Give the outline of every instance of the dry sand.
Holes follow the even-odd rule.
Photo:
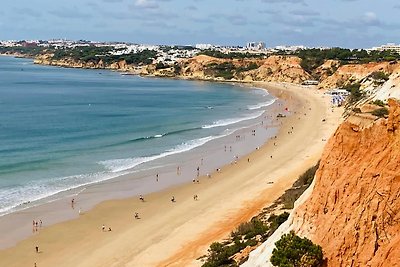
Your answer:
[[[328,97],[312,89],[279,84],[274,85],[268,84],[269,91],[281,98],[286,99],[287,105],[295,114],[287,118],[280,119],[283,123],[277,138],[273,139],[251,154],[241,159],[235,164],[223,167],[220,172],[212,174],[211,178],[201,177],[200,184],[185,184],[146,196],[144,203],[135,198],[103,202],[77,219],[51,226],[42,230],[14,247],[0,251],[0,266],[34,266],[34,262],[39,267],[86,266],[90,267],[99,266],[198,266],[202,263],[195,259],[205,254],[210,243],[223,239],[239,224],[249,219],[278,197],[295,181],[297,177],[320,158],[325,142],[332,134],[340,122],[341,109],[331,110]],[[113,231],[102,231],[102,224]],[[138,212],[141,218],[136,220],[133,212]],[[198,201],[193,200],[193,194],[198,194]],[[170,202],[171,196],[175,196],[176,202]],[[35,252],[35,245],[39,246],[39,253]],[[258,87],[267,85],[259,82]]]

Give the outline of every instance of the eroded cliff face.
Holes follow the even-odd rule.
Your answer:
[[[263,81],[286,82],[299,84],[306,80],[311,79],[311,76],[300,66],[301,60],[300,58],[293,56],[271,56],[266,59],[260,67],[261,68],[244,73],[244,80],[259,81]]]
[[[327,75],[326,70],[324,73],[323,69],[328,70],[330,73],[332,69],[327,68],[323,68],[327,63],[331,63],[334,61],[328,61],[318,69],[322,68],[320,71],[322,76],[320,85],[318,86],[322,89],[336,88],[340,87],[350,82],[365,82],[372,73],[377,72],[382,72],[386,74],[390,75],[400,69],[400,64],[396,62],[381,62],[377,63],[375,62],[363,64],[353,64],[343,65],[337,68],[334,68],[335,71]]]
[[[184,59],[178,63],[179,69],[175,68],[170,68],[159,70],[154,69],[150,65],[147,69],[147,73],[159,76],[177,76],[182,78],[212,80],[234,80],[251,82],[252,81],[263,81],[286,82],[299,84],[312,77],[300,67],[301,58],[292,56],[271,56],[265,59],[224,59],[216,58],[204,55],[200,55],[189,59]],[[222,70],[231,74],[229,78],[220,76],[217,70],[221,70],[222,68],[226,68]]]
[[[89,61],[91,62],[85,62],[77,60],[70,58],[64,58],[57,60],[52,59],[53,54],[44,54],[36,57],[35,56],[34,63],[37,64],[55,66],[69,68],[74,68],[97,69],[107,69],[120,71],[127,72],[137,72],[136,66],[129,65],[123,60],[107,65],[101,59],[97,62]]]
[[[316,243],[322,246],[329,266],[400,266],[400,129],[400,102],[389,99],[390,114],[388,119],[381,119],[367,125],[358,125],[346,122],[341,125],[326,146],[317,174],[315,187],[309,199],[295,211],[292,227],[300,236],[306,236]]]

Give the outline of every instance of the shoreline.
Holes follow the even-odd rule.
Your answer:
[[[243,172],[257,176],[260,175],[258,171],[255,172],[255,168],[251,168],[247,165],[253,165],[253,157],[258,170],[260,167],[260,162],[265,161],[265,154],[268,150],[272,151],[274,149],[270,142],[248,156],[251,158],[250,164],[242,157],[236,165],[230,165],[223,167],[221,172],[212,175],[212,179],[201,177],[201,183],[197,185],[187,184],[180,185],[146,196],[150,202],[138,203],[136,198],[108,201],[101,203],[78,219],[65,222],[43,229],[40,233],[21,242],[15,247],[0,251],[0,262],[4,260],[9,266],[22,266],[20,265],[13,265],[16,259],[27,264],[33,260],[37,260],[40,266],[51,266],[50,263],[60,265],[57,261],[57,249],[53,248],[49,249],[49,243],[45,241],[55,235],[61,238],[60,243],[64,243],[74,244],[79,241],[83,242],[96,251],[102,251],[98,257],[90,257],[90,259],[84,259],[86,255],[79,252],[62,266],[110,266],[105,263],[100,264],[101,260],[107,253],[103,255],[105,247],[109,247],[107,241],[113,244],[118,243],[117,247],[113,247],[112,251],[125,244],[126,246],[131,247],[132,245],[120,239],[126,234],[130,236],[142,236],[142,241],[147,240],[147,242],[140,242],[144,250],[136,251],[134,256],[125,257],[123,252],[119,251],[118,255],[121,256],[124,262],[131,262],[130,266],[137,266],[135,262],[140,262],[142,266],[154,266],[154,262],[160,262],[163,260],[167,260],[177,254],[177,250],[170,246],[174,243],[164,241],[169,238],[176,239],[172,237],[170,232],[179,232],[179,237],[184,239],[185,235],[191,236],[190,240],[198,240],[197,235],[201,234],[201,230],[213,228],[209,221],[215,222],[221,220],[221,210],[220,203],[213,205],[209,198],[216,196],[220,197],[221,190],[225,192],[224,187],[220,185],[226,183],[231,190],[238,185],[234,181],[230,181],[227,177],[232,175],[241,177],[230,180],[240,181],[242,176],[242,168],[244,168]],[[264,190],[270,190],[277,187],[279,190],[272,190],[275,192],[270,192],[271,196],[278,196],[281,189],[291,186],[292,179],[285,179],[291,181],[276,181],[272,184],[263,185],[263,188],[255,188],[253,183],[247,182],[243,185],[252,188],[252,192],[254,191],[258,193],[256,198],[259,198],[260,193]],[[193,209],[193,205],[204,201],[211,209],[211,211],[207,209],[201,208],[204,212],[214,212],[211,220],[205,220],[195,214],[189,215],[197,210]],[[251,207],[256,206],[265,205],[268,200],[264,197],[262,201],[258,200],[255,205],[254,197],[242,196],[247,192],[240,192],[241,197],[232,197],[236,203],[254,202]],[[113,232],[108,236],[115,236],[111,239],[106,236],[107,242],[104,243],[102,235],[100,228],[102,223],[110,224],[113,228]],[[159,254],[159,260],[146,257],[154,248],[164,245],[163,250],[164,255]],[[179,211],[185,210],[186,221],[175,217],[177,212],[172,211],[168,212],[172,205],[178,206],[183,205],[183,208],[178,208]],[[149,234],[149,228],[151,231],[153,225],[154,229],[171,228],[167,233],[161,230],[159,234],[151,232],[154,237],[149,244],[149,242],[144,234],[145,233]],[[32,244],[38,242],[43,246],[43,250],[47,252],[42,255],[36,255],[30,252],[34,246]],[[132,221],[132,214],[133,210],[137,210],[144,218],[137,221]],[[199,196],[199,201],[195,202],[191,198],[193,195],[193,187],[198,187],[196,191],[202,192]],[[278,140],[285,139],[286,136],[284,132],[288,126],[284,124],[285,130],[281,127]],[[279,85],[274,85],[279,87],[269,89],[275,90],[275,93],[282,94],[279,90],[289,90],[285,86],[280,88]],[[72,232],[76,239],[71,239],[64,232],[72,233],[67,229],[71,228],[77,230]],[[170,203],[169,199],[171,194],[177,195],[177,203]],[[78,229],[87,229],[89,235],[85,234],[82,241],[78,236],[83,233]],[[202,222],[200,229],[196,229],[191,223],[196,225],[200,222],[195,223],[193,217]],[[139,225],[142,231],[136,232],[129,224]],[[99,249],[96,249],[97,245],[92,243],[98,243],[87,239],[92,236],[94,241],[100,239]],[[71,252],[74,251],[75,244],[72,248],[69,244],[65,249]],[[82,264],[72,265],[77,260],[78,255],[83,256],[79,259]],[[311,163],[316,158],[309,159],[305,156],[304,160]],[[156,214],[160,212],[166,212],[160,219]],[[247,215],[240,216],[241,221],[245,221]],[[25,257],[15,257],[21,253],[26,253]],[[147,226],[143,222],[152,219]],[[183,237],[179,229],[185,229]],[[214,235],[213,235],[212,241],[219,239]],[[164,222],[157,227],[157,221]],[[231,231],[235,226],[231,225],[228,230]],[[294,90],[310,90],[308,89],[300,88]],[[137,243],[137,238],[134,238],[133,243]],[[250,211],[249,217],[255,214]],[[162,199],[162,203],[154,204]],[[308,101],[303,99],[303,105]],[[264,154],[264,159],[261,159],[261,154]],[[239,168],[241,172],[236,174]],[[203,199],[208,195],[207,200]],[[182,244],[182,241],[175,245]],[[229,191],[230,196],[233,191]],[[219,236],[224,236],[221,232]],[[57,243],[56,247],[61,245]],[[165,247],[165,243],[169,244]],[[321,145],[319,149],[322,150]],[[144,206],[151,206],[146,208]],[[163,266],[170,266],[168,264]],[[155,252],[154,256],[158,253]],[[254,211],[252,207],[251,211]],[[164,219],[169,218],[169,220]]]
[[[183,174],[189,176],[190,179],[170,182],[166,184],[161,182],[157,185],[151,184],[147,181],[147,189],[142,190],[143,184],[139,181],[154,176],[156,171],[166,172],[171,176],[175,169],[170,170],[166,167],[156,167],[156,169],[137,171],[133,171],[126,174],[119,174],[115,177],[72,188],[66,189],[60,192],[50,196],[36,200],[29,201],[25,204],[18,205],[21,209],[13,210],[9,213],[5,214],[0,217],[0,227],[6,230],[0,242],[0,249],[8,248],[23,240],[32,236],[32,233],[25,230],[31,228],[32,219],[39,221],[43,221],[43,229],[52,225],[79,217],[78,210],[85,212],[91,209],[99,203],[109,200],[133,197],[142,194],[152,193],[189,182],[194,174],[187,174],[188,170],[183,170]],[[204,153],[208,154],[217,152],[211,150],[209,143],[217,145],[223,141],[217,138],[199,147],[176,155],[168,156],[177,160],[179,154],[185,154],[190,153],[195,154],[200,160],[200,154]],[[264,122],[263,116],[267,115],[273,117],[276,115],[280,100],[278,98],[275,103],[262,108],[263,115],[255,119],[251,120],[258,125],[260,120]],[[274,135],[275,127],[273,122],[267,124],[270,128],[265,133],[257,131],[258,146],[262,144],[272,136]],[[233,153],[227,162],[217,164],[210,168],[203,170],[203,165],[201,172],[203,175],[228,164],[233,157]],[[265,90],[262,88],[251,87],[247,84],[241,85],[238,83],[230,83],[235,86],[244,87],[244,90]],[[252,128],[260,126],[249,125],[244,128],[240,128],[234,131],[244,134]],[[80,200],[76,204],[76,210],[71,210],[69,206],[69,201],[73,198],[77,198]],[[234,147],[234,153],[240,156],[246,155],[249,151]],[[234,132],[221,138],[226,141],[231,142],[233,147],[233,140],[227,140],[233,138]],[[191,169],[195,169],[197,163],[193,163],[195,157],[191,155],[192,160],[188,163]],[[126,187],[133,188],[140,188],[135,191],[117,192],[124,191]],[[202,152],[204,146],[209,147],[205,152]],[[256,141],[245,141],[251,145]],[[107,192],[107,197],[99,196]],[[260,137],[259,136],[267,136],[267,138]],[[199,149],[200,152],[193,152]],[[226,158],[227,155],[220,155]],[[150,190],[149,187],[155,187]]]
[[[43,219],[43,229],[55,224],[74,219],[79,217],[78,210],[85,212],[91,209],[100,203],[110,200],[131,198],[136,197],[140,194],[148,194],[164,190],[190,181],[195,177],[193,173],[189,174],[190,170],[194,170],[199,163],[192,162],[200,159],[200,154],[204,153],[209,154],[210,150],[208,149],[203,153],[204,146],[209,147],[213,145],[221,146],[222,139],[228,142],[232,142],[232,146],[236,145],[233,136],[235,132],[240,132],[244,133],[249,132],[251,128],[260,126],[249,125],[244,128],[240,128],[226,136],[212,140],[203,145],[187,151],[168,156],[166,166],[158,166],[145,170],[134,171],[124,174],[119,174],[113,178],[84,185],[64,190],[54,195],[36,201],[32,201],[32,206],[0,216],[0,228],[7,230],[0,241],[0,249],[5,249],[13,246],[24,239],[32,237],[32,232],[25,230],[32,228],[32,219],[38,221]],[[190,166],[182,166],[182,176],[186,176],[186,180],[171,181],[175,177],[164,183],[166,176],[173,176],[176,167],[168,163],[173,159],[177,160],[185,155],[190,155],[190,160],[185,159],[184,163]],[[271,115],[277,113],[272,109],[278,109],[278,104],[280,101],[279,98],[276,102],[262,109],[263,115],[255,119],[251,119],[258,125],[260,120],[264,121],[263,116],[267,114]],[[202,166],[201,174],[203,175],[230,163],[233,154],[229,156],[229,161],[222,164],[212,162],[208,170]],[[271,124],[269,129],[264,133],[258,132],[258,143],[265,143],[266,140],[261,137],[266,135],[269,136],[273,135],[275,127]],[[160,172],[162,176],[160,183],[154,184],[153,181],[156,172]],[[234,147],[234,152],[243,157],[243,150],[239,147],[244,144],[238,144],[239,148]],[[70,208],[70,202],[72,198],[78,199],[75,210]],[[261,88],[246,87],[245,90],[253,89],[262,90]],[[245,141],[250,144],[254,144],[255,141]],[[205,162],[210,160],[205,157]],[[213,153],[219,153],[214,149]],[[178,161],[180,165],[182,161]]]

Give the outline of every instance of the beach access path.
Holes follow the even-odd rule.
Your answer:
[[[205,254],[210,244],[215,241],[220,241],[241,223],[247,221],[264,207],[270,204],[292,185],[298,176],[319,160],[326,141],[334,132],[341,121],[341,109],[331,109],[329,98],[316,90],[287,84],[275,84],[257,83],[256,87],[266,87],[274,95],[285,100],[285,107],[295,114],[278,120],[283,123],[276,138],[272,139],[249,155],[240,159],[236,163],[222,167],[220,171],[212,174],[211,178],[200,176],[200,183],[183,184],[163,191],[146,195],[144,203],[136,197],[128,199],[108,201],[101,203],[88,212],[81,214],[79,218],[47,227],[11,248],[0,251],[0,266],[29,266],[46,267],[82,266],[95,267],[128,266],[200,266],[201,262],[196,259]],[[141,219],[133,218],[136,211]],[[176,202],[170,201],[174,195]],[[192,199],[194,195],[198,196],[197,200]],[[40,252],[34,251],[37,245]],[[104,224],[106,231],[102,230]]]

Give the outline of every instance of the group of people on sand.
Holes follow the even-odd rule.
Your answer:
[[[41,219],[37,221],[33,220],[32,225],[32,230],[33,232],[37,232],[39,229],[40,228],[42,227],[42,223],[43,223]]]
[[[110,232],[112,231],[111,227],[108,227],[108,230],[107,228],[103,223],[102,227],[102,231],[105,232],[107,231]]]

